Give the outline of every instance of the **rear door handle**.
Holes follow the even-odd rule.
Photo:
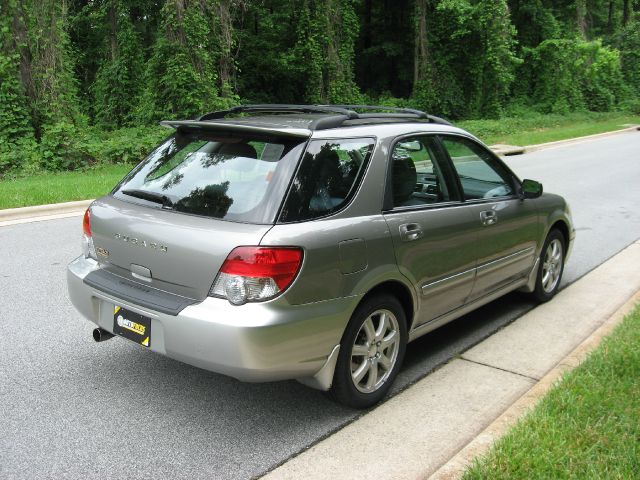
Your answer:
[[[497,223],[498,219],[497,213],[493,210],[487,210],[489,211],[484,211],[480,212],[480,218],[483,225],[488,226]]]
[[[400,236],[403,241],[411,241],[419,239],[423,237],[423,232],[420,225],[416,223],[411,223],[409,224],[404,224],[399,226]]]

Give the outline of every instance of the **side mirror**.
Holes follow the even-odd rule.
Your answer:
[[[543,188],[542,184],[534,180],[524,179],[522,182],[521,189],[522,197],[526,199],[537,198],[541,196],[543,192]]]

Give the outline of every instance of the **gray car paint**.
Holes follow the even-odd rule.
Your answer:
[[[151,208],[106,196],[91,206],[95,245],[109,251],[109,258],[97,261],[80,257],[69,265],[68,280],[71,301],[85,317],[106,330],[113,331],[113,305],[119,305],[152,318],[152,350],[191,364],[248,381],[265,381],[295,378],[319,389],[330,389],[339,341],[353,312],[366,293],[381,285],[398,285],[411,298],[410,340],[516,288],[532,289],[537,263],[545,236],[556,222],[563,222],[571,242],[574,230],[563,198],[546,194],[537,199],[514,198],[383,213],[384,195],[390,146],[398,136],[412,134],[449,133],[478,139],[455,127],[426,123],[400,123],[344,127],[306,133],[300,120],[279,119],[279,125],[269,127],[265,119],[256,119],[256,126],[280,134],[289,127],[292,136],[310,135],[312,139],[376,138],[376,147],[356,195],[346,207],[329,217],[298,223],[267,225],[253,225],[228,222]],[[232,306],[227,300],[206,296],[216,274],[230,250],[241,245],[302,246],[305,258],[298,277],[285,293],[267,302]],[[147,285],[199,300],[173,317],[108,295],[82,282],[88,273],[101,268]],[[426,231],[422,241],[401,243],[396,232],[401,224],[418,221]],[[166,245],[165,253],[114,238],[115,233]],[[498,211],[499,222],[487,228],[479,223],[479,211],[489,208]],[[132,264],[150,268],[153,277],[145,281],[132,275]],[[251,123],[244,119],[241,130],[251,129]],[[229,121],[217,122],[218,129]]]

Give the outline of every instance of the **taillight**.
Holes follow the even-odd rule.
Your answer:
[[[210,291],[210,295],[226,298],[234,305],[239,305],[252,301],[263,301],[272,298],[286,290],[292,283],[299,271],[302,263],[303,255],[302,249],[295,247],[245,247],[236,247],[228,256],[221,268]]]
[[[83,227],[82,248],[85,258],[90,258],[97,259],[97,257],[94,245],[92,236],[91,223],[91,219],[90,206],[86,211],[84,215],[83,222]]]
[[[90,209],[88,207],[84,214],[83,223],[83,228],[84,234],[88,237],[92,237],[91,226],[91,221],[90,217],[91,217]]]

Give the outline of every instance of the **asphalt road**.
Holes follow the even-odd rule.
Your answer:
[[[81,221],[79,217],[4,227],[0,227],[0,478],[152,478],[229,479],[257,477],[356,417],[358,413],[333,404],[320,393],[293,382],[246,384],[162,357],[121,339],[95,344],[91,338],[92,325],[79,317],[67,298],[64,266],[79,253]],[[578,235],[564,281],[570,283],[640,237],[640,134],[636,132],[510,158],[508,162],[521,177],[542,181],[546,190],[561,193],[571,202]],[[411,344],[395,392],[420,378],[438,366],[503,326],[533,306],[522,294],[511,294]]]

